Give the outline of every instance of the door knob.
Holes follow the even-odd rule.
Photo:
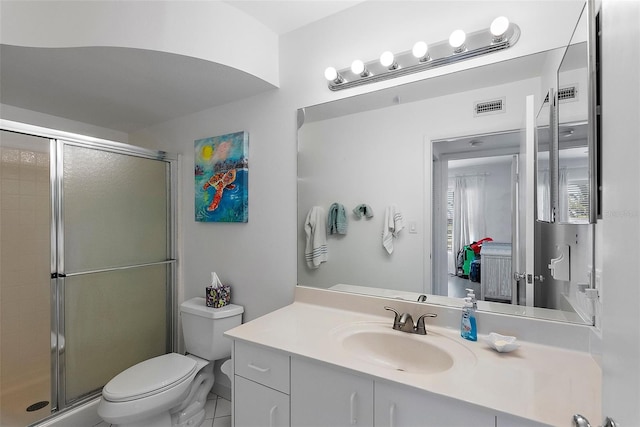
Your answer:
[[[522,273],[514,272],[514,280],[518,281],[526,278],[526,273]]]

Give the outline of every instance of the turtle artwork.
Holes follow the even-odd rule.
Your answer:
[[[195,141],[195,220],[202,222],[248,222],[248,132],[237,132],[220,136],[201,139]]]

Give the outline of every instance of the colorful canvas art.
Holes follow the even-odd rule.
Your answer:
[[[203,222],[248,222],[248,132],[237,132],[229,134],[197,140],[195,142],[195,220]]]

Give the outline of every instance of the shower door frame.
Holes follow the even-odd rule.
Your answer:
[[[178,168],[178,157],[167,152],[147,149],[113,141],[8,120],[0,119],[0,129],[50,139],[50,184],[51,222],[50,226],[51,238],[51,336],[56,338],[51,343],[51,417],[60,412],[78,406],[100,395],[101,390],[93,391],[70,402],[66,402],[65,383],[65,358],[63,345],[64,339],[64,279],[68,277],[159,265],[167,265],[167,288],[166,311],[167,315],[166,330],[166,353],[176,350],[178,344],[177,327],[178,322],[177,309],[177,234],[178,214],[177,210]],[[62,177],[63,155],[62,151],[65,145],[74,146],[166,162],[169,169],[167,180],[168,191],[167,252],[168,258],[162,261],[65,274],[64,264],[63,181]]]

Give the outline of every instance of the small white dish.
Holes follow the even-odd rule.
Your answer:
[[[484,339],[487,344],[492,348],[497,351],[501,353],[506,352],[510,352],[516,350],[520,345],[517,341],[516,337],[510,336],[506,336],[496,333],[492,332]]]

